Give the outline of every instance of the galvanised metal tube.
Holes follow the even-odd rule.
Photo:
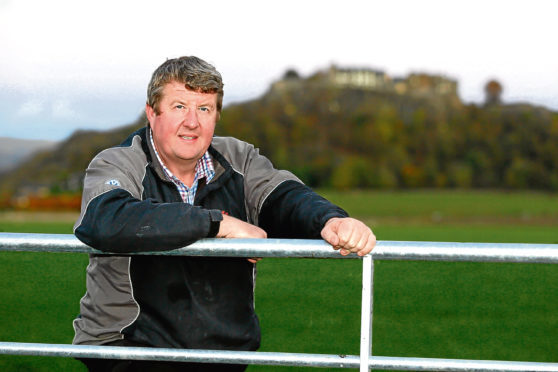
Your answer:
[[[359,357],[351,355],[303,354],[264,352],[248,352],[203,350],[164,349],[129,347],[94,346],[84,345],[66,345],[0,342],[0,354],[69,357],[85,358],[89,357],[115,359],[155,360],[167,361],[198,362],[294,366],[305,367],[338,368],[359,368]],[[371,356],[369,367],[373,369],[394,370],[435,371],[518,372],[522,371],[543,372],[558,372],[558,363],[463,360],[451,359],[419,358],[391,357]]]
[[[503,361],[466,360],[452,359],[418,358],[390,357],[382,357],[376,356],[371,358],[370,366],[372,369],[389,370],[436,371],[449,371],[502,372],[518,372],[522,371],[541,372],[558,372],[558,363],[521,362]]]
[[[461,243],[449,242],[389,241],[379,241],[372,254],[375,260],[414,260],[437,261],[462,261],[487,262],[558,263],[558,244],[529,244],[507,243]]]
[[[356,356],[333,355],[321,354],[306,354],[263,352],[203,350],[133,347],[95,346],[85,345],[43,344],[31,343],[0,342],[0,354],[46,356],[87,358],[150,360],[184,362],[201,362],[239,364],[251,364],[311,367],[334,368],[358,368],[360,359]]]
[[[236,257],[296,257],[319,258],[346,258],[347,256],[340,255],[338,251],[333,250],[330,245],[321,240],[291,239],[202,239],[186,247],[168,251],[130,253],[136,255],[169,255]],[[92,248],[79,241],[75,236],[68,234],[41,234],[19,233],[0,233],[0,251],[54,252],[67,252],[109,254]]]
[[[374,280],[373,271],[374,263],[371,256],[368,255],[363,258],[362,279],[361,312],[361,328],[360,351],[360,372],[365,372],[369,371],[369,363],[372,352],[372,337],[373,301],[373,286]]]
[[[523,244],[501,243],[473,243],[398,241],[379,241],[372,253],[373,260],[405,260],[450,261],[501,262],[550,263],[558,263],[558,244]],[[322,240],[282,239],[203,239],[186,247],[169,251],[132,253],[146,255],[171,255],[249,257],[296,257],[319,258],[360,258],[356,255],[342,256]],[[70,252],[104,254],[85,245],[72,235],[52,234],[0,233],[0,251]]]

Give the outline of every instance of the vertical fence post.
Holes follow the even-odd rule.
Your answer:
[[[360,372],[366,372],[370,371],[369,364],[372,353],[372,328],[373,306],[373,262],[372,255],[368,254],[363,259],[362,282],[362,295],[361,318],[361,330],[360,353]]]

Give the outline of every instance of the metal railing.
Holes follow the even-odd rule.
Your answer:
[[[419,242],[379,241],[371,254],[364,257],[342,256],[322,240],[245,239],[204,239],[184,248],[163,252],[144,252],[135,254],[235,257],[279,257],[363,259],[360,356],[343,355],[205,350],[75,345],[0,342],[0,354],[94,358],[125,359],[270,365],[334,368],[360,368],[360,372],[372,369],[432,371],[558,371],[558,363],[465,360],[449,359],[395,357],[372,356],[373,260],[471,261],[478,262],[558,263],[558,244],[508,244],[474,243]],[[0,251],[104,253],[85,245],[72,235],[0,233]]]

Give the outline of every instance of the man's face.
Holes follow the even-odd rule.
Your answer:
[[[153,139],[160,157],[173,174],[180,178],[187,173],[194,171],[197,162],[207,150],[212,140],[216,123],[219,117],[216,106],[217,100],[217,93],[201,93],[187,89],[184,84],[172,81],[164,86],[162,97],[159,103],[159,114],[156,114],[152,107],[146,104],[146,114],[153,132]]]

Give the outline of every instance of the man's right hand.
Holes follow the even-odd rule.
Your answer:
[[[233,217],[227,215],[223,215],[223,219],[220,223],[220,227],[218,232],[216,236],[218,238],[258,238],[263,239],[267,238],[267,233],[262,229],[254,225],[245,222]]]

